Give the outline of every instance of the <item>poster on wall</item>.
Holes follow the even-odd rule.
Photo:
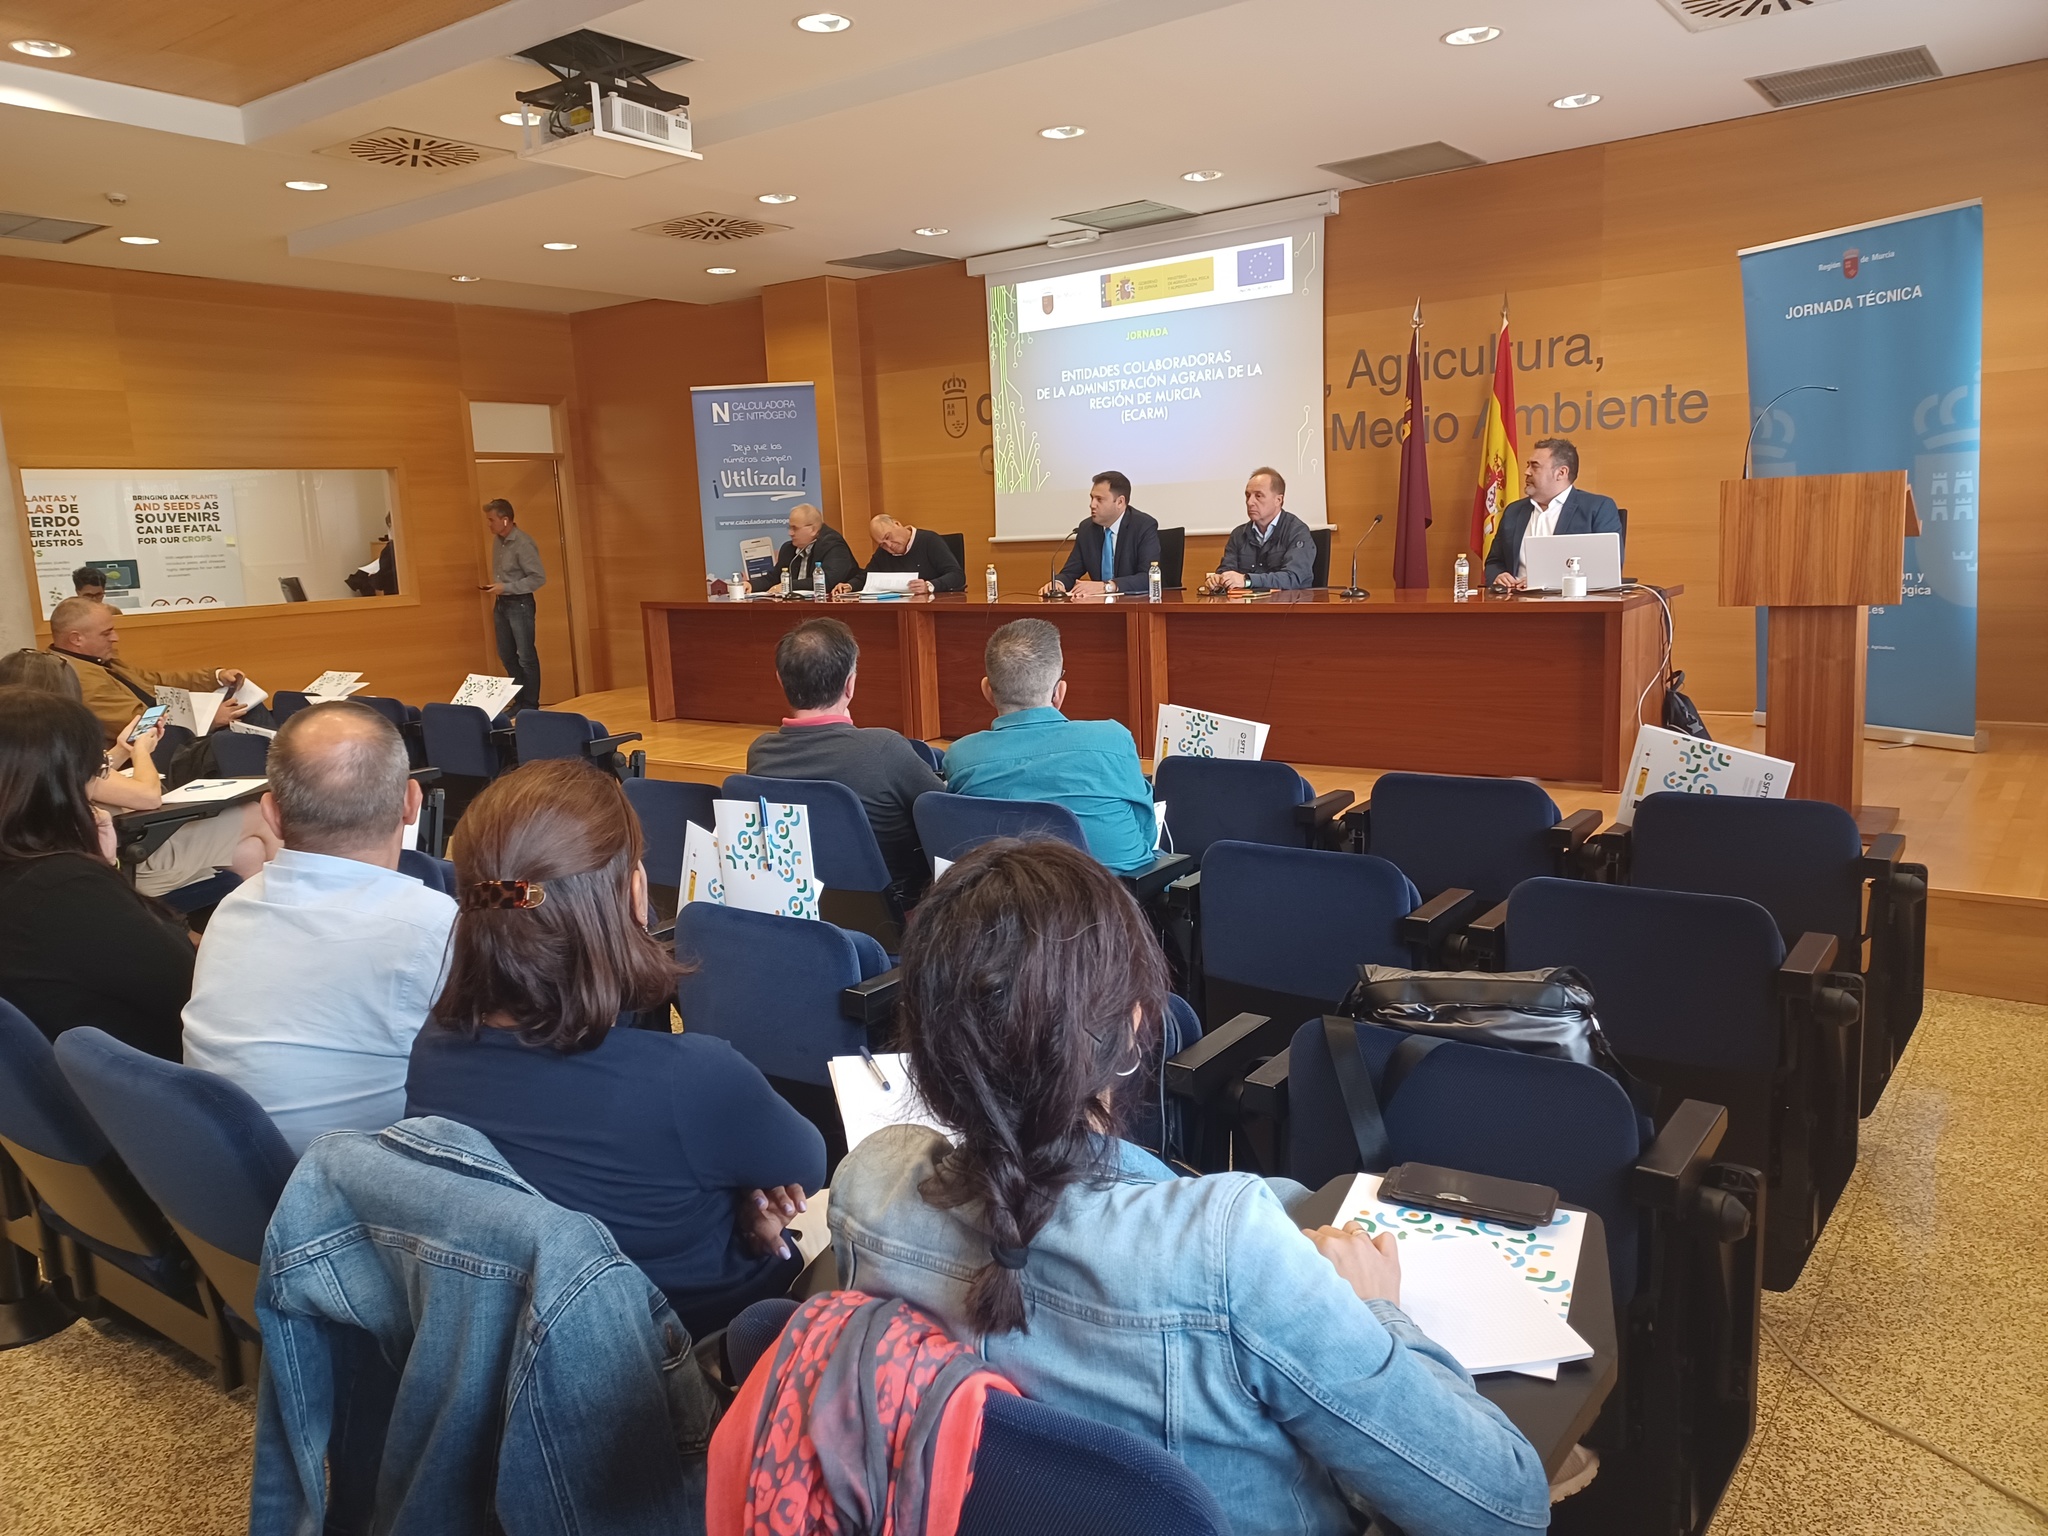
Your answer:
[[[42,617],[73,592],[72,573],[81,566],[96,566],[107,576],[107,600],[120,610],[140,612],[196,607],[237,606],[243,602],[243,574],[238,554],[232,489],[227,483],[201,476],[153,477],[124,481],[102,476],[74,476],[61,471],[23,471],[22,482]]]
[[[789,508],[806,503],[822,507],[814,384],[808,382],[693,387],[692,399],[699,481],[698,487],[707,575],[722,579],[744,569],[750,580],[771,570],[775,552],[785,540]],[[765,555],[758,543],[742,548],[757,539],[768,543]]]
[[[1983,268],[1983,206],[1974,201],[1741,251],[1752,416],[1767,412],[1756,428],[1753,474],[1760,477],[1908,470],[1923,532],[1906,540],[1903,602],[1869,610],[1867,723],[1962,747],[1975,745],[1979,475]],[[1758,610],[1756,699],[1763,709],[1766,613]]]

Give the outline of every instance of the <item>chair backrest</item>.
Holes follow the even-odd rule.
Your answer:
[[[1860,970],[1863,879],[1858,868],[1863,846],[1855,819],[1843,808],[1825,801],[1757,799],[1661,792],[1644,798],[1635,811],[1630,879],[1635,886],[1743,897],[1768,909],[1788,947],[1807,931],[1832,934],[1840,941],[1839,969]]]
[[[250,732],[224,730],[213,734],[211,738],[216,764],[223,775],[230,777],[260,777],[266,774],[270,738]]]
[[[311,700],[303,691],[291,690],[276,690],[271,696],[270,710],[274,721],[280,726],[293,714],[309,706]]]
[[[1397,864],[1429,897],[1452,887],[1471,889],[1488,909],[1505,899],[1524,880],[1556,873],[1556,859],[1546,835],[1560,820],[1559,808],[1541,786],[1526,780],[1396,772],[1383,774],[1372,786],[1370,851]]]
[[[54,1052],[63,1073],[150,1198],[162,1209],[224,1298],[245,1322],[255,1323],[254,1296],[265,1231],[296,1160],[268,1114],[240,1086],[215,1074],[151,1057],[94,1028],[76,1028],[61,1035]]]
[[[586,744],[607,734],[602,725],[574,712],[532,708],[520,710],[514,721],[517,753],[520,762],[557,759],[590,760]]]
[[[1412,960],[1398,933],[1398,921],[1421,904],[1413,883],[1393,864],[1378,857],[1223,840],[1209,846],[1201,870],[1201,943],[1211,1025],[1244,1008],[1291,1023],[1334,1008],[1354,983],[1361,963],[1408,965]]]
[[[499,770],[499,760],[490,740],[491,722],[478,706],[434,702],[421,707],[421,722],[427,763],[446,774],[485,779],[493,778]]]
[[[624,780],[625,794],[641,823],[645,844],[643,860],[653,885],[679,886],[688,826],[693,823],[709,831],[715,828],[714,802],[719,796],[719,789],[711,784],[637,777]]]
[[[913,737],[905,738],[917,754],[934,772],[943,776],[945,765],[945,755],[943,751],[927,741]]]
[[[1313,790],[1289,764],[1277,761],[1248,761],[1173,755],[1159,759],[1154,770],[1154,798],[1166,805],[1166,822],[1172,851],[1201,856],[1212,843],[1223,839],[1296,848],[1309,846],[1308,830],[1295,821],[1295,808],[1313,798]]]
[[[973,1465],[973,1480],[960,1512],[959,1536],[1033,1536],[1056,1529],[1064,1536],[1225,1536],[1230,1526],[1213,1496],[1176,1456],[1134,1435],[1048,1405],[1003,1393],[990,1393],[985,1402],[981,1434]]]
[[[937,535],[947,546],[965,572],[965,538],[962,532],[942,532]]]
[[[913,804],[913,817],[922,847],[930,858],[956,861],[979,844],[999,838],[1055,839],[1089,852],[1085,833],[1073,812],[1063,805],[1047,802],[1007,800],[948,793],[922,794]]]
[[[770,803],[804,804],[807,808],[811,845],[816,877],[830,890],[879,892],[888,890],[892,880],[861,801],[851,788],[835,781],[788,779],[734,773],[723,782],[723,798],[745,801],[764,799]]]
[[[1642,1147],[1641,1123],[1624,1089],[1597,1068],[1501,1049],[1448,1041],[1423,1058],[1384,1107],[1391,1163],[1412,1161],[1552,1186],[1564,1201],[1598,1213],[1606,1230],[1616,1302],[1625,1306],[1637,1280],[1637,1214],[1627,1184]],[[1289,1176],[1314,1187],[1361,1166],[1322,1020],[1313,1019],[1296,1031],[1288,1055]],[[1406,1033],[1362,1024],[1355,1030],[1355,1044],[1377,1088],[1386,1063]]]
[[[822,921],[792,918],[693,902],[678,910],[675,933],[676,957],[692,969],[677,980],[677,1006],[687,1030],[726,1039],[766,1075],[819,1086],[830,1083],[826,1063],[831,1056],[853,1054],[868,1041],[864,1030],[840,1014],[840,991],[887,969],[887,957],[875,939]]]
[[[1315,588],[1328,587],[1334,530],[1328,526],[1311,530],[1316,552],[1312,571],[1311,586]]]
[[[452,897],[455,895],[456,882],[455,867],[451,861],[439,858],[417,849],[401,849],[398,862],[398,872],[411,876],[430,888]]]
[[[1185,556],[1185,527],[1163,528],[1158,529],[1162,586],[1166,590],[1180,589],[1183,585]]]
[[[420,712],[394,698],[359,693],[351,696],[350,702],[367,707],[378,713],[402,730],[410,723],[420,718]]]

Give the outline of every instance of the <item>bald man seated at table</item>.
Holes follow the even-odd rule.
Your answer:
[[[857,572],[851,581],[834,587],[834,594],[865,589],[867,576],[879,573],[907,573],[913,576],[908,588],[912,595],[965,591],[965,571],[947,543],[939,534],[907,525],[884,513],[873,517],[869,526],[876,548],[864,571]]]
[[[859,566],[843,535],[824,521],[823,512],[813,504],[801,503],[790,509],[787,521],[789,539],[782,545],[772,570],[750,582],[751,591],[764,592],[779,586],[783,571],[789,571],[794,591],[811,592],[815,570],[823,569],[827,592],[851,582]]]
[[[114,745],[117,734],[134,718],[138,705],[146,708],[157,703],[155,688],[162,686],[199,692],[239,688],[245,675],[237,669],[161,671],[130,667],[119,661],[118,616],[116,609],[94,599],[80,596],[61,601],[51,613],[51,651],[71,664],[78,677],[84,702],[100,723],[108,746]],[[246,714],[248,707],[234,703],[231,696],[214,714],[215,727],[224,726]]]

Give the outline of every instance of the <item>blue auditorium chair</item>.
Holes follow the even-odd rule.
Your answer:
[[[276,725],[280,726],[292,715],[309,706],[312,701],[306,693],[296,690],[277,690],[271,696],[270,710]]]
[[[94,1028],[76,1028],[61,1035],[54,1050],[60,1069],[143,1189],[161,1210],[201,1273],[200,1296],[217,1328],[223,1363],[233,1361],[236,1383],[255,1379],[258,1342],[255,1295],[265,1230],[296,1160],[268,1114],[238,1085],[215,1074],[151,1057]]]
[[[824,887],[819,910],[826,921],[871,935],[891,954],[900,950],[906,894],[896,888],[858,794],[837,781],[772,778],[741,773],[726,777],[721,794],[727,800],[805,805],[815,874]]]
[[[618,751],[624,744],[644,739],[641,732],[608,733],[603,724],[571,711],[531,708],[520,710],[514,718],[515,739],[519,763],[562,759],[593,762],[622,778],[645,776],[645,750],[634,751],[628,758]]]
[[[1769,912],[1741,898],[1542,878],[1519,885],[1509,900],[1505,928],[1506,964],[1512,971],[1571,965],[1587,976],[1603,1031],[1630,1070],[1659,1088],[1667,1104],[1685,1098],[1723,1104],[1730,1114],[1726,1158],[1766,1172],[1769,1192],[1764,1221],[1766,1286],[1777,1291],[1791,1287],[1854,1167],[1857,1149],[1860,981],[1831,971],[1837,945],[1831,934],[1805,934],[1789,953]]]
[[[1845,809],[1824,801],[1691,795],[1665,792],[1648,796],[1637,806],[1633,827],[1601,840],[1620,854],[1618,872],[1636,886],[1738,896],[1757,902],[1772,914],[1788,947],[1809,931],[1834,935],[1839,942],[1839,968],[1861,972],[1866,983],[1860,1107],[1866,1116],[1874,1107],[1920,1016],[1924,990],[1927,866],[1902,862],[1906,840],[1896,833],[1874,838],[1866,854],[1855,819]]]
[[[0,1147],[24,1180],[35,1209],[43,1271],[56,1282],[61,1299],[87,1315],[99,1315],[110,1305],[205,1360],[224,1391],[240,1380],[241,1352],[206,1299],[191,1258],[169,1223],[120,1158],[61,1071],[49,1040],[18,1009],[0,1000]],[[23,1223],[10,1223],[10,1236],[21,1244]]]
[[[913,749],[933,771],[943,777],[945,766],[945,755],[943,751],[926,741],[914,737],[906,738]]]
[[[253,733],[229,729],[215,733],[211,738],[216,763],[221,775],[228,777],[265,777],[271,738]]]
[[[413,877],[429,888],[453,897],[456,889],[455,869],[453,863],[416,849],[408,848],[399,852],[397,872]]]
[[[897,979],[880,944],[869,935],[822,921],[784,917],[693,901],[676,914],[675,945],[678,961],[688,968],[678,979],[676,1004],[686,1030],[725,1039],[758,1068],[785,1099],[816,1124],[826,1140],[830,1167],[846,1154],[846,1140],[826,1066],[831,1057],[856,1054],[863,1047],[889,1049]]]
[[[1334,817],[1353,801],[1352,792],[1340,789],[1318,797],[1311,785],[1286,762],[1256,760],[1250,761],[1171,755],[1158,760],[1153,775],[1154,798],[1165,805],[1168,839],[1172,850],[1200,859],[1210,844],[1220,839],[1298,848],[1321,846]]]
[[[497,728],[478,706],[430,702],[421,708],[421,726],[426,762],[446,775],[486,782],[497,776],[504,764],[498,743],[510,730]]]
[[[430,765],[425,753],[422,710],[394,698],[357,693],[349,701],[371,709],[391,722],[400,732],[407,746],[410,766],[416,769]]]
[[[956,861],[980,844],[999,838],[1054,839],[1091,853],[1082,825],[1071,810],[1057,803],[968,796],[952,793],[922,794],[913,804],[913,817],[927,858]],[[1196,862],[1185,853],[1156,853],[1149,869],[1120,878],[1142,904],[1151,902],[1176,881],[1195,871]]]
[[[625,780],[625,793],[640,821],[644,839],[643,864],[647,871],[654,927],[658,934],[670,930],[679,904],[679,885],[688,826],[693,823],[708,831],[716,830],[714,804],[720,793],[716,786],[697,782],[638,777]]]

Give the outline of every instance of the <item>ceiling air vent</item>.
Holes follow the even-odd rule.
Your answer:
[[[68,243],[108,227],[101,224],[36,216],[15,212],[0,211],[0,237],[54,244]]]
[[[1809,9],[1817,5],[1833,3],[1833,0],[1662,0],[1665,9],[1690,31],[1700,32],[1749,21],[1760,20]]]
[[[1441,141],[1435,141],[1319,166],[1323,170],[1365,185],[1380,184],[1486,164],[1482,159]]]
[[[679,240],[710,244],[726,244],[789,230],[790,226],[709,211],[705,211],[637,227],[638,232]]]
[[[949,264],[953,259],[930,253],[897,248],[892,250],[828,261],[827,265],[877,272],[894,272],[935,265]]]
[[[386,127],[323,149],[320,153],[341,158],[348,158],[389,168],[437,174],[463,169],[493,158],[506,157],[506,151],[416,131]]]
[[[1942,72],[1925,46],[1750,78],[1747,82],[1776,108],[1806,105],[1884,89],[1922,83],[1942,78]]]
[[[1192,217],[1191,211],[1149,200],[1139,200],[1076,213],[1053,216],[1060,222],[1079,225],[1107,233],[1128,230]]]

